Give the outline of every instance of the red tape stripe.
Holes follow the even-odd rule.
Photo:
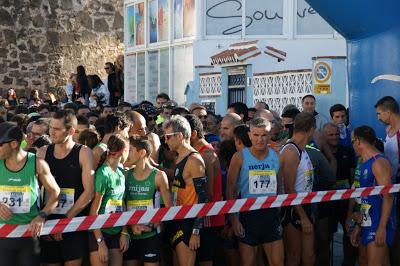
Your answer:
[[[0,229],[0,236],[7,235],[8,235],[17,228],[18,225],[8,224],[3,225]]]

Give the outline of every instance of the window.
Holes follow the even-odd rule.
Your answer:
[[[241,35],[242,29],[242,9],[243,7],[242,0],[229,1],[219,0],[206,0],[206,8],[205,12],[206,20],[206,35]]]
[[[156,51],[152,51],[148,52],[148,84],[147,88],[148,92],[147,99],[148,100],[155,104],[156,97],[158,93],[159,83],[159,62],[158,57],[159,53],[158,50]]]
[[[141,67],[137,67],[137,101],[140,102],[146,99],[145,90],[146,92],[146,80],[145,76],[146,72],[145,61],[145,53],[138,53],[137,56],[137,65]]]
[[[297,35],[311,35],[332,34],[333,36],[334,31],[332,27],[320,16],[319,16],[317,12],[303,0],[297,0],[297,10],[296,14],[297,26]]]
[[[251,0],[246,2],[246,35],[283,35],[283,0]]]

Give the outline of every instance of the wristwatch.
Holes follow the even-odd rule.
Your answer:
[[[40,211],[38,215],[40,217],[46,220],[48,216],[48,214],[44,211]]]
[[[104,237],[102,236],[96,239],[96,240],[99,245],[104,239]]]
[[[200,233],[200,229],[195,228],[192,230],[192,234],[195,235],[199,235]]]

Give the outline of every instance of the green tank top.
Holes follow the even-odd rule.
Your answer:
[[[156,191],[155,182],[155,176],[157,172],[157,169],[153,169],[146,179],[138,180],[134,177],[133,173],[133,169],[128,171],[128,176],[126,182],[126,205],[128,211],[137,210],[145,210],[148,208],[154,208],[154,195]],[[131,237],[134,239],[143,239],[151,237],[156,235],[156,231],[154,230],[150,232],[145,232],[140,235],[132,235]]]
[[[9,206],[13,214],[12,218],[9,220],[4,220],[0,219],[0,223],[5,224],[12,224],[19,225],[28,224],[39,214],[39,202],[38,198],[39,192],[39,188],[36,176],[36,156],[32,153],[27,153],[27,160],[23,168],[16,172],[10,170],[6,167],[4,159],[0,161],[0,201]]]

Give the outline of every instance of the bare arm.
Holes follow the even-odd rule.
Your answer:
[[[94,199],[91,205],[90,212],[89,214],[92,215],[98,215],[98,212],[100,208],[103,197],[103,194],[96,192],[95,195]],[[93,231],[96,239],[102,237],[101,229],[96,229]]]
[[[81,151],[80,149],[79,159],[82,170],[82,182],[84,190],[83,192],[73,206],[67,213],[68,218],[74,217],[78,214],[92,201],[94,194],[94,176],[93,159],[93,155],[91,150],[87,146],[82,146]]]
[[[155,133],[150,133],[152,148],[151,158],[152,158],[154,162],[158,164],[159,162],[159,152],[161,144],[160,140],[158,136],[159,135],[153,134]]]
[[[39,182],[40,182],[45,189],[48,196],[46,204],[42,210],[48,214],[50,214],[55,207],[56,209],[56,207],[58,203],[58,198],[60,193],[60,189],[50,171],[50,169],[48,165],[43,159],[37,158],[36,161],[36,169]]]
[[[206,176],[207,180],[207,192],[209,199],[212,199],[213,195],[213,190],[214,178],[216,174],[215,163],[216,165],[217,159],[216,155],[213,150],[206,149],[202,155],[203,158],[205,163]]]
[[[157,189],[161,194],[163,201],[166,207],[171,207],[172,205],[171,195],[170,194],[168,180],[166,174],[162,171],[158,171],[155,177],[155,184]]]
[[[96,169],[100,161],[102,154],[106,151],[104,150],[99,146],[96,146],[93,150],[92,155],[93,153],[93,168]]]
[[[390,185],[392,184],[391,179],[391,167],[389,163],[386,159],[380,158],[373,163],[372,167],[373,175],[374,173],[376,179],[379,186],[386,185]],[[386,228],[387,223],[389,219],[392,210],[393,200],[393,195],[389,193],[382,195],[383,199],[382,204],[382,212],[380,220],[379,227],[384,228]]]
[[[227,176],[226,195],[227,199],[236,199],[238,195],[238,191],[237,182],[243,160],[241,152],[237,152],[233,155],[228,171]]]

